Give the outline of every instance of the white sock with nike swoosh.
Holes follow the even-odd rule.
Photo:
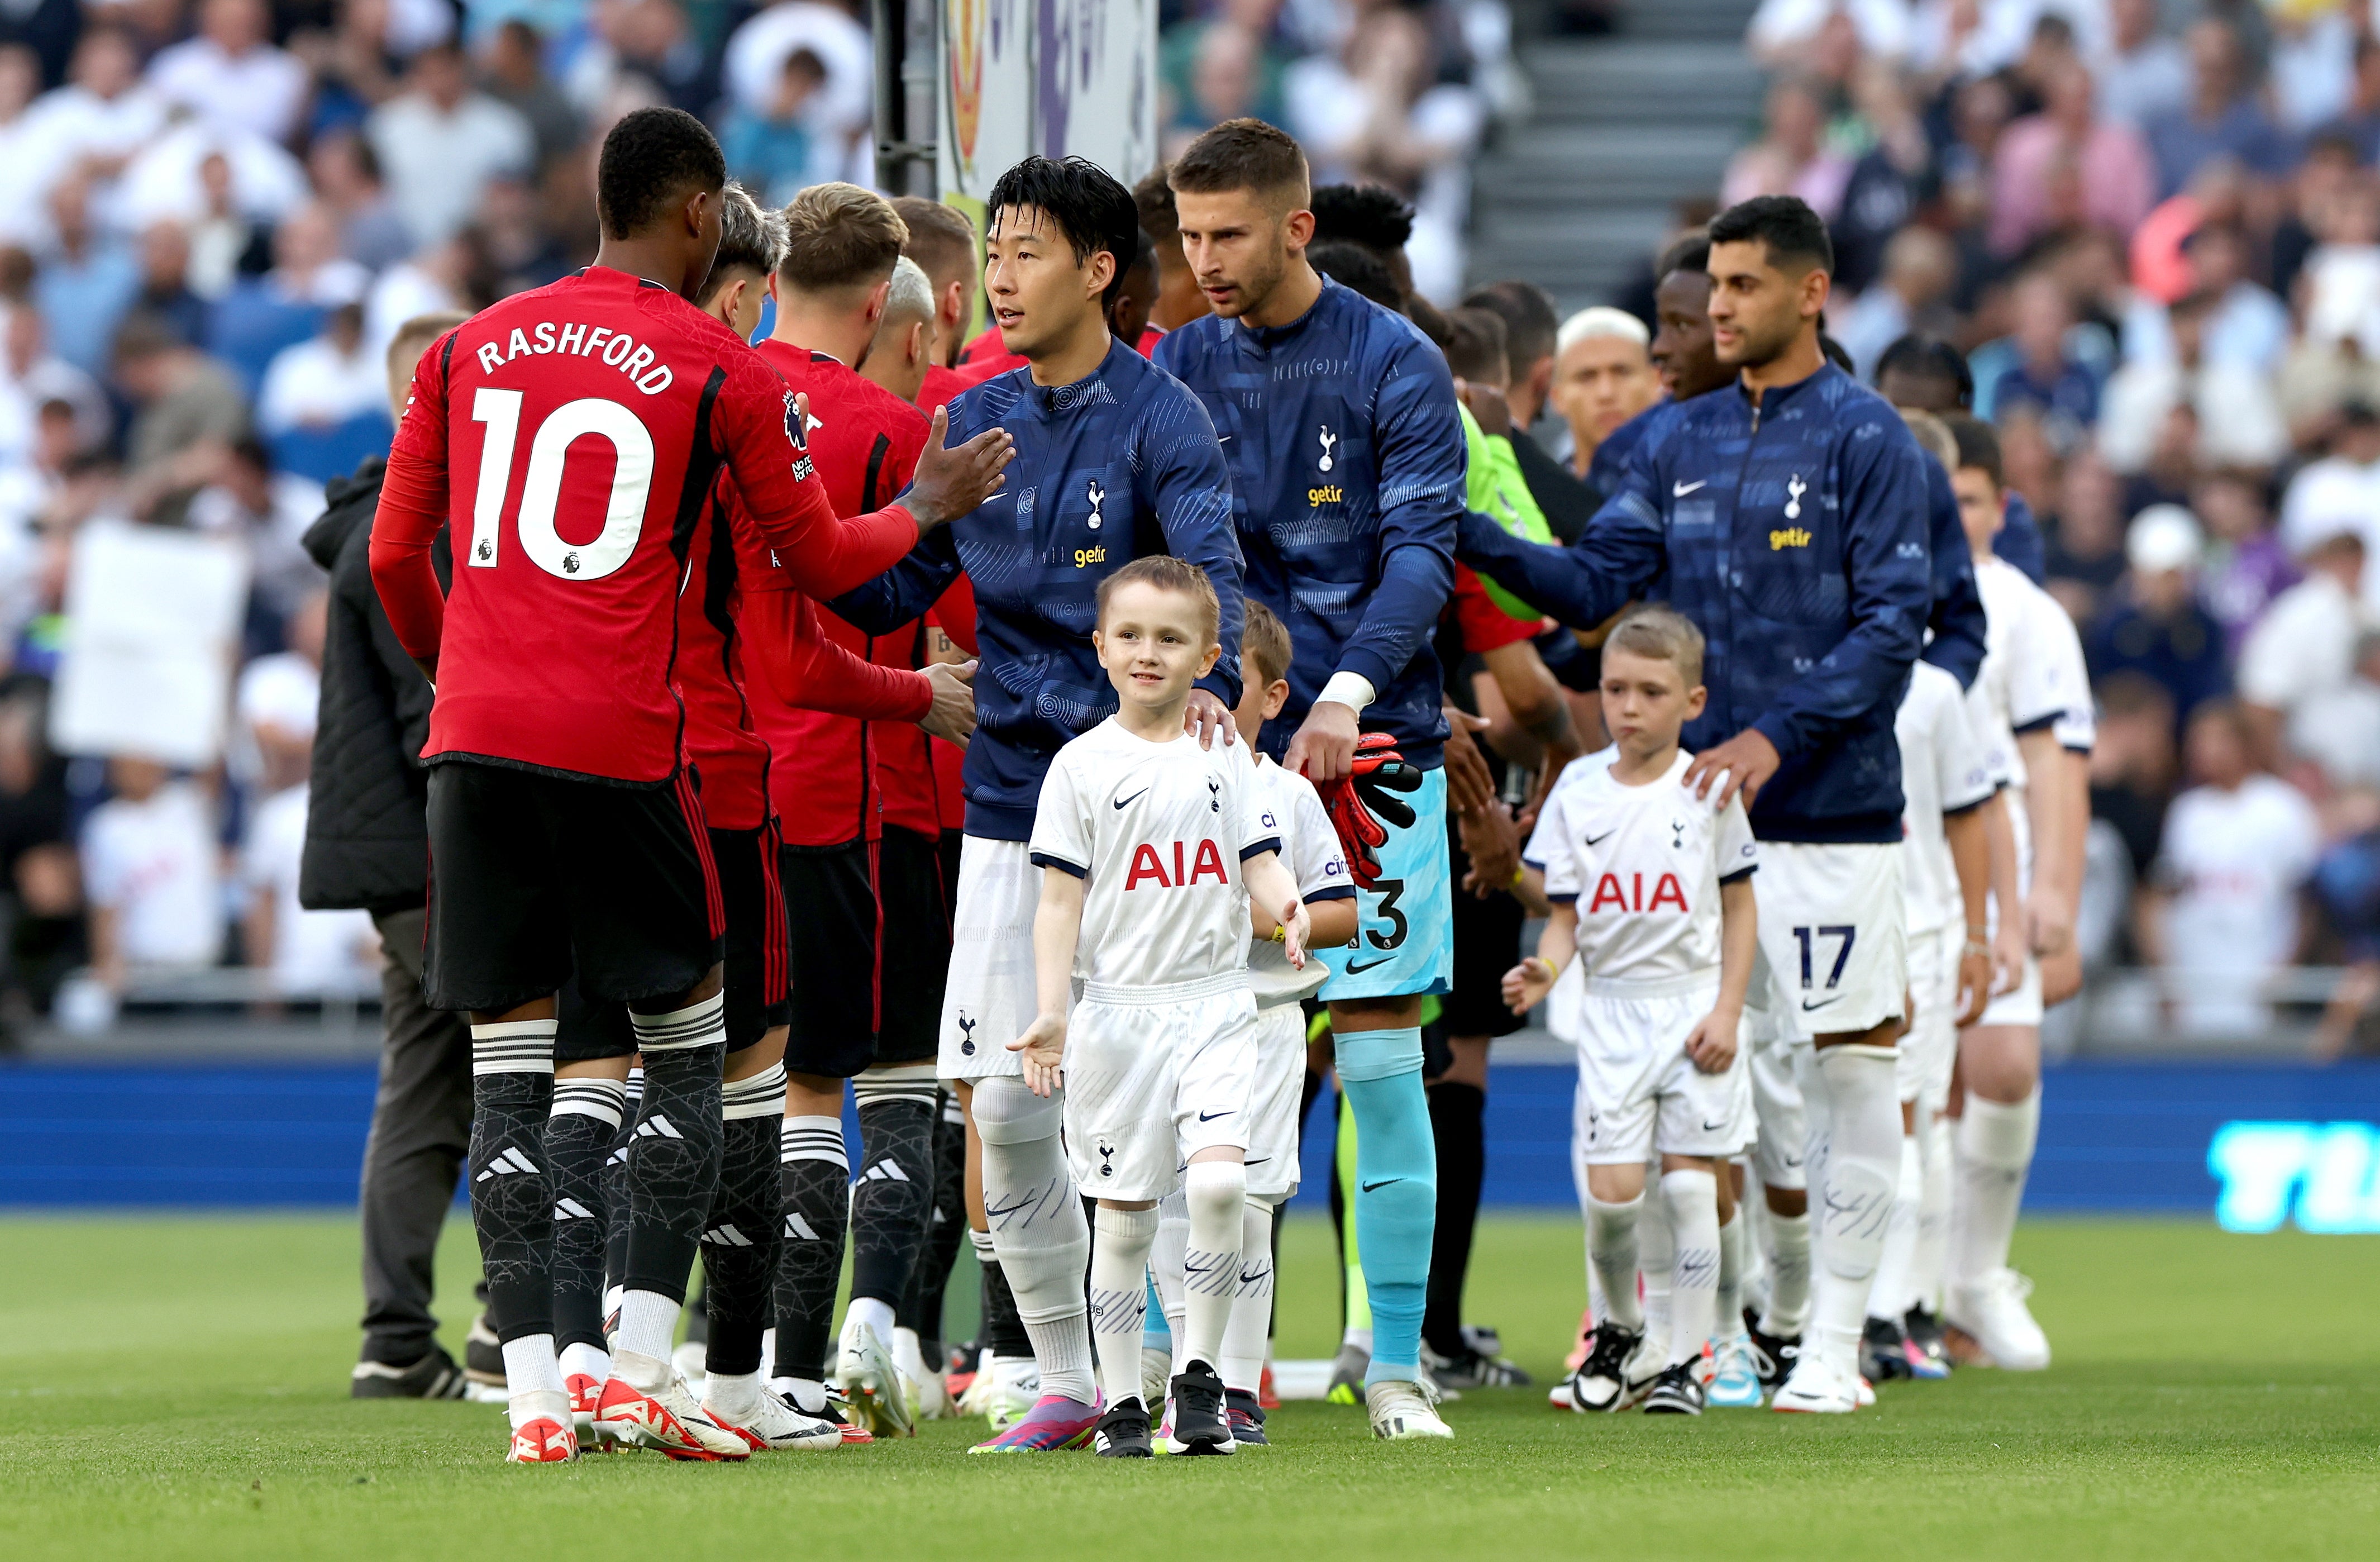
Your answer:
[[[1245,1168],[1240,1161],[1196,1162],[1187,1167],[1183,1182],[1190,1219],[1184,1261],[1185,1312],[1184,1339],[1177,1350],[1177,1369],[1197,1361],[1217,1368],[1221,1357],[1223,1338],[1239,1285],[1242,1236],[1246,1199]]]

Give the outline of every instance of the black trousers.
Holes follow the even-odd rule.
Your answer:
[[[394,1363],[415,1361],[431,1347],[438,1323],[431,1312],[434,1252],[468,1153],[472,1106],[471,1041],[467,1016],[430,1008],[420,985],[425,910],[412,909],[375,917],[383,949],[383,1037],[378,1091],[364,1160],[360,1190],[364,1340],[361,1359]]]

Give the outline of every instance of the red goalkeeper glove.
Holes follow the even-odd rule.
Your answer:
[[[1325,805],[1346,856],[1351,877],[1360,887],[1370,888],[1378,882],[1382,869],[1376,849],[1390,838],[1381,818],[1400,829],[1410,828],[1417,817],[1412,806],[1395,794],[1415,792],[1423,783],[1422,772],[1402,759],[1390,734],[1372,732],[1358,739],[1350,775],[1328,783],[1322,789]]]

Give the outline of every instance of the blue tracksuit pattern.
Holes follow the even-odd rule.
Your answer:
[[[1016,443],[1005,486],[971,513],[927,536],[894,569],[829,604],[864,631],[886,633],[922,616],[964,568],[976,594],[980,664],[975,684],[978,724],[962,769],[968,834],[993,839],[1027,841],[1047,766],[1058,749],[1115,711],[1119,702],[1092,645],[1099,582],[1137,556],[1169,552],[1203,567],[1220,599],[1221,659],[1201,685],[1232,706],[1238,701],[1243,566],[1232,527],[1231,483],[1212,426],[1197,398],[1128,347],[1115,343],[1093,375],[1065,386],[1041,388],[1022,367],[970,389],[951,404],[949,445],[1002,426]]]
[[[1752,808],[1752,823],[1764,840],[1881,843],[1900,839],[1902,798],[1894,717],[1934,600],[1926,460],[1893,408],[1829,364],[1801,383],[1767,390],[1760,406],[1733,387],[1682,403],[1667,430],[1645,440],[1621,485],[1576,544],[1560,550],[1516,541],[1486,519],[1463,521],[1459,557],[1572,624],[1600,623],[1667,571],[1670,600],[1705,631],[1707,708],[1684,732],[1687,748],[1705,749],[1756,726],[1784,762]]]
[[[1300,320],[1278,328],[1252,328],[1209,315],[1167,332],[1154,360],[1196,391],[1211,414],[1232,471],[1234,519],[1247,560],[1246,591],[1282,616],[1293,641],[1290,699],[1264,741],[1279,758],[1331,673],[1344,669],[1363,676],[1377,690],[1361,726],[1394,734],[1405,758],[1423,769],[1439,764],[1447,729],[1441,710],[1441,675],[1430,641],[1451,586],[1455,525],[1465,506],[1466,448],[1444,359],[1409,322],[1326,278],[1319,299]]]
[[[1962,689],[1972,686],[1985,654],[1985,618],[1954,493],[1938,461],[1925,461],[1934,596],[1927,625],[1931,634],[1922,658],[1953,674]],[[1619,492],[1629,458],[1648,443],[1664,438],[1683,404],[1664,400],[1625,422],[1596,448],[1587,482],[1606,500]],[[1645,600],[1662,600],[1668,592],[1664,578],[1658,576],[1645,587]],[[2038,538],[2026,513],[2025,525],[2038,553]],[[2011,494],[2011,515],[2020,501]]]

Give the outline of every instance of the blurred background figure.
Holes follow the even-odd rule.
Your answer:
[[[1550,400],[1567,430],[1569,450],[1559,451],[1577,476],[1585,478],[1598,445],[1617,428],[1660,398],[1660,386],[1649,357],[1650,333],[1643,322],[1621,310],[1598,306],[1576,312],[1562,323],[1557,336]]]

